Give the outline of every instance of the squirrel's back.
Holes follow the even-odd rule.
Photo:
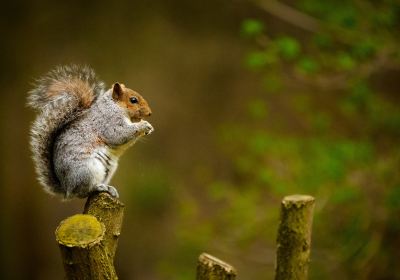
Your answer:
[[[52,157],[55,139],[64,127],[77,118],[91,105],[100,93],[104,91],[104,84],[96,78],[94,71],[90,67],[73,65],[58,67],[37,81],[35,88],[29,92],[28,101],[28,105],[38,111],[38,115],[31,128],[31,140],[30,142],[36,171],[38,175],[39,182],[45,187],[45,190],[51,193],[62,193],[59,180],[55,174]]]

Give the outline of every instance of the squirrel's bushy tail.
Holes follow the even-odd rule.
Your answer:
[[[36,87],[29,92],[28,101],[28,105],[38,111],[38,115],[31,128],[31,138],[30,143],[33,154],[33,158],[39,182],[44,186],[46,191],[52,193],[57,193],[62,192],[59,181],[55,173],[53,163],[53,148],[55,139],[66,125],[78,117],[83,110],[90,107],[95,98],[104,90],[104,84],[96,78],[94,71],[90,68],[86,66],[82,67],[74,65],[58,67],[37,81]]]

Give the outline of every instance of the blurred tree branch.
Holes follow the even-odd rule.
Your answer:
[[[298,81],[308,86],[316,86],[320,88],[328,88],[332,90],[340,90],[348,88],[349,83],[349,79],[368,79],[374,74],[385,69],[399,69],[399,62],[395,58],[398,53],[397,45],[392,42],[386,35],[381,35],[383,41],[376,49],[375,54],[365,61],[360,61],[353,69],[349,69],[345,71],[336,71],[332,69],[334,71],[321,71],[311,76],[300,73],[293,68],[287,70],[286,79]],[[320,20],[282,2],[275,0],[270,1],[266,0],[255,0],[254,3],[261,9],[273,16],[294,26],[313,33],[318,33],[315,35],[325,35],[331,38],[334,43],[343,48],[345,52],[354,47],[355,42],[361,42],[366,40],[365,29],[359,29],[345,28],[338,24],[334,24]],[[269,48],[274,39],[269,38],[265,32],[256,37],[257,44],[263,48]],[[358,4],[359,8],[365,9],[372,13],[371,7]],[[314,56],[319,53],[313,53]]]
[[[320,74],[315,76],[311,76],[301,75],[295,72],[293,72],[288,76],[308,86],[316,86],[322,88],[328,88],[331,90],[340,90],[348,88],[348,83],[349,79],[355,78],[362,79],[366,79],[370,78],[373,74],[377,73],[383,69],[398,69],[399,65],[392,60],[392,56],[396,54],[396,50],[389,48],[382,48],[380,52],[376,54],[375,58],[358,66],[354,70],[347,73],[343,73],[343,72],[335,74],[330,73],[328,74]]]
[[[313,32],[317,32],[321,30],[321,26],[318,20],[287,5],[279,1],[275,0],[271,1],[257,1],[256,4],[264,10],[274,16],[282,20],[299,27],[307,31]]]

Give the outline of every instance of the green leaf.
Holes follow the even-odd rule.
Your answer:
[[[265,52],[253,52],[249,53],[246,59],[246,64],[251,68],[259,68],[263,66],[267,63],[267,58]]]
[[[284,37],[277,39],[277,41],[276,41],[279,51],[283,58],[288,59],[288,60],[296,58],[299,54],[301,49],[300,45],[297,40],[291,37]]]
[[[351,70],[355,68],[356,63],[350,55],[346,53],[340,53],[337,58],[337,61],[339,69],[346,70]]]
[[[298,63],[297,65],[300,71],[309,74],[314,73],[318,70],[318,66],[317,62],[313,59],[308,57],[303,57]]]
[[[276,60],[276,56],[270,52],[271,53],[268,53],[264,51],[255,51],[248,54],[246,59],[246,63],[249,68],[254,69],[259,69],[268,64],[274,63]]]
[[[241,30],[241,34],[245,35],[243,36],[251,37],[259,35],[264,31],[264,25],[261,21],[254,19],[247,19],[242,22]]]

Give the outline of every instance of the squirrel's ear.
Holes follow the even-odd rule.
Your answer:
[[[115,100],[121,99],[120,98],[122,94],[122,90],[121,86],[118,82],[113,85],[113,87],[112,98]]]

